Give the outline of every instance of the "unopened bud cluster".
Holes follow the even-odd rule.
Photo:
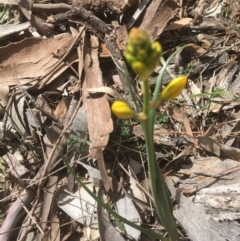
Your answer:
[[[148,80],[154,69],[157,65],[162,52],[162,48],[159,42],[153,42],[152,44],[147,34],[142,30],[136,28],[132,28],[129,34],[126,50],[125,57],[127,61],[132,68],[135,73],[139,75],[140,80],[144,80],[142,81]]]
[[[127,42],[127,46],[125,56],[127,61],[130,65],[136,74],[138,74],[141,81],[149,81],[149,78],[158,63],[160,56],[162,52],[162,48],[159,42],[155,42],[151,43],[149,38],[147,34],[143,31],[134,27],[130,32],[129,37]],[[152,108],[156,108],[157,106],[165,101],[168,101],[180,95],[182,91],[185,87],[188,80],[187,76],[179,76],[172,80],[164,89],[159,95],[158,100],[154,103],[152,103]],[[144,120],[148,117],[142,113],[135,113],[130,107],[127,102],[121,100],[117,100],[112,104],[111,109],[115,116],[121,119],[126,119],[135,118],[139,120]]]

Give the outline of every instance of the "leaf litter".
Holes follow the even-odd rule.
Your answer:
[[[154,128],[154,139],[159,166],[162,170],[175,204],[174,213],[182,240],[238,240],[240,235],[239,212],[239,172],[240,168],[239,133],[239,14],[240,4],[236,1],[160,1],[101,1],[97,3],[73,1],[72,6],[62,2],[36,3],[30,4],[29,0],[11,1],[8,9],[6,1],[0,0],[2,37],[0,50],[1,114],[1,181],[1,216],[3,220],[0,231],[1,240],[93,240],[97,239],[108,240],[142,240],[146,237],[113,219],[91,198],[84,191],[62,165],[62,158],[67,158],[76,172],[95,193],[122,215],[136,223],[156,229],[164,235],[164,230],[159,221],[154,219],[155,211],[148,185],[146,159],[143,136],[139,124],[134,121],[116,121],[111,115],[109,103],[113,97],[126,99],[132,101],[127,89],[125,77],[128,76],[136,94],[141,98],[135,78],[128,71],[123,56],[127,32],[133,25],[145,29],[153,41],[159,39],[165,51],[161,63],[178,47],[191,42],[192,47],[183,51],[169,66],[164,81],[165,86],[173,76],[180,74],[189,74],[189,86],[183,96],[159,109]],[[152,73],[151,86],[156,84],[155,80],[161,65]],[[120,24],[116,21],[119,14]]]

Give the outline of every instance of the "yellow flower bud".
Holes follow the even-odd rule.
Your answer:
[[[133,28],[132,28],[129,34],[128,39],[128,45],[132,46],[134,50],[141,50],[143,49],[148,50],[150,46],[150,40],[148,36],[145,31],[142,30],[135,27]]]
[[[160,43],[156,41],[152,43],[151,46],[152,51],[156,52],[154,53],[162,54],[162,47]]]
[[[150,77],[151,72],[143,63],[139,61],[135,61],[132,65],[132,68],[136,74],[138,74],[140,78],[140,80],[148,80],[149,75]]]
[[[130,107],[125,101],[118,100],[116,101],[112,104],[111,109],[115,116],[116,116],[121,119],[129,119],[135,116],[135,113],[134,112]]]
[[[188,80],[188,77],[186,76],[179,76],[171,81],[165,88],[161,93],[160,96],[159,100],[162,102],[163,101],[168,101],[175,98],[176,97],[181,94],[182,91],[186,85]]]

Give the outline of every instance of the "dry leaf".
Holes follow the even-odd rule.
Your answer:
[[[220,157],[220,145],[216,142],[210,138],[208,137],[204,137],[204,136],[202,137],[198,137],[198,142],[201,147],[208,152],[212,153],[217,156]]]
[[[61,119],[65,119],[64,118],[66,115],[68,110],[67,106],[65,102],[65,101],[64,97],[58,104],[54,112],[54,114],[57,118]]]
[[[80,188],[80,190],[78,190],[74,193],[73,194],[69,194],[62,189],[59,189],[57,196],[57,201],[58,207],[62,209],[65,212],[72,218],[78,222],[85,225],[89,226],[92,228],[97,228],[98,226],[98,221],[94,213],[96,210],[96,201],[86,192],[84,188]],[[94,188],[91,182],[90,184],[85,184],[88,188],[89,189],[90,189],[92,193]]]
[[[102,87],[94,88],[87,88],[86,90],[90,93],[105,93],[111,95],[113,97],[115,97],[119,95],[119,93],[113,89],[109,87],[103,86]]]
[[[58,58],[54,57],[53,53],[56,54],[62,49],[62,51],[66,51],[68,47],[69,47],[73,40],[72,36],[68,34],[64,34],[59,36],[55,38],[43,39],[39,39],[35,38],[27,39],[17,43],[13,43],[7,46],[0,48],[0,62],[1,74],[0,85],[22,85],[36,78],[40,78],[46,74],[51,70],[57,67],[56,72],[52,76],[48,78],[44,78],[43,81],[48,80],[50,82],[58,76],[69,67],[64,63],[62,63],[57,66],[54,65],[60,60]],[[77,60],[77,56],[73,50],[67,60],[70,64]]]
[[[191,18],[184,18],[173,22],[172,24],[168,25],[165,29],[165,31],[174,30],[180,29],[181,28],[192,23],[193,19]]]
[[[131,199],[130,198],[126,196],[123,196],[117,200],[115,204],[116,211],[123,217],[132,222],[136,223],[137,225],[141,225],[141,219],[139,214]],[[135,240],[139,240],[141,233],[140,231],[128,225],[124,224],[126,231],[126,232],[131,239]]]

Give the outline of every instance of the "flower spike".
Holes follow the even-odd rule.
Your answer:
[[[159,62],[159,58],[162,52],[162,48],[159,42],[153,42],[152,44],[148,36],[145,31],[136,28],[132,28],[129,34],[125,56],[125,57],[127,61],[130,65],[135,73],[139,75],[141,81],[142,80],[143,81],[148,80],[154,69],[158,63]]]

